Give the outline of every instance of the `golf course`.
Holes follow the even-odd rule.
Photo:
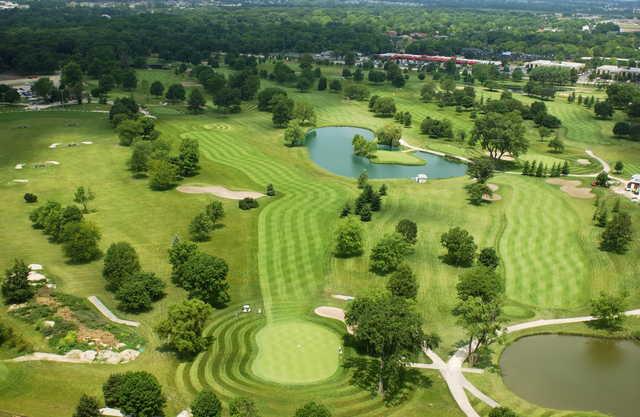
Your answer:
[[[171,417],[188,408],[200,390],[211,389],[226,408],[236,397],[252,398],[264,417],[288,417],[309,400],[324,404],[336,417],[464,416],[441,373],[434,369],[408,367],[406,383],[392,402],[377,394],[377,381],[371,376],[374,354],[360,348],[341,321],[317,316],[313,310],[322,305],[348,310],[352,299],[385,291],[389,277],[372,272],[369,254],[383,237],[394,232],[399,221],[408,218],[417,225],[417,239],[403,261],[414,273],[419,286],[412,307],[422,317],[424,334],[437,334],[441,342],[431,350],[446,360],[469,339],[456,314],[458,279],[468,268],[446,262],[441,236],[456,226],[469,232],[478,248],[494,248],[499,258],[496,273],[504,283],[503,324],[590,315],[590,302],[601,293],[625,293],[628,310],[640,307],[640,245],[635,237],[625,254],[602,251],[599,246],[602,229],[592,221],[598,202],[612,208],[616,201],[631,218],[637,235],[640,216],[638,204],[591,183],[604,166],[584,152],[590,150],[613,166],[616,161],[624,162],[621,179],[640,172],[640,143],[614,137],[610,129],[623,117],[619,111],[609,120],[596,119],[591,108],[567,101],[570,87],[545,102],[547,110],[563,122],[554,132],[565,143],[563,152],[553,152],[530,119],[523,122],[529,150],[497,168],[488,182],[494,194],[480,204],[471,204],[467,189],[474,182],[464,161],[487,156],[485,150],[469,141],[476,112],[421,100],[422,81],[412,72],[403,88],[362,80],[372,95],[392,97],[398,110],[411,113],[413,124],[402,126],[402,139],[422,152],[403,147],[381,151],[379,164],[351,154],[352,130],[340,150],[312,148],[323,140],[321,128],[354,127],[374,132],[397,121],[371,113],[367,100],[348,99],[340,92],[301,89],[261,78],[260,89],[281,88],[292,101],[306,103],[315,111],[315,124],[303,127],[305,135],[315,129],[320,132],[311,146],[283,146],[284,128],[274,126],[271,112],[259,110],[256,98],[242,102],[240,112],[222,112],[208,100],[201,113],[188,112],[184,103],[164,103],[139,86],[131,92],[115,87],[106,104],[66,104],[36,111],[0,106],[0,245],[0,268],[9,269],[16,259],[42,266],[55,291],[84,299],[95,295],[120,318],[139,322],[139,357],[126,363],[61,363],[49,361],[12,362],[17,350],[0,349],[0,416],[54,417],[71,415],[81,395],[101,396],[103,385],[112,373],[147,371],[156,377],[167,397],[165,414]],[[143,270],[154,273],[164,284],[165,296],[138,314],[121,310],[116,295],[105,288],[102,259],[77,264],[65,258],[62,244],[52,243],[28,218],[33,209],[51,200],[72,205],[77,187],[88,187],[95,195],[85,216],[102,234],[98,245],[104,254],[112,243],[127,242],[136,250]],[[201,332],[210,343],[192,357],[182,357],[169,350],[156,330],[174,305],[192,297],[188,289],[177,286],[167,251],[177,239],[189,240],[191,220],[211,201],[220,201],[225,214],[207,238],[196,243],[199,251],[226,260],[229,303],[214,307]],[[152,116],[160,138],[177,154],[183,140],[193,140],[199,147],[199,172],[164,190],[152,190],[145,175],[133,175],[128,165],[132,148],[122,145],[108,115],[113,99],[132,98]],[[469,374],[468,380],[496,401],[527,417],[606,416],[595,411],[551,409],[519,397],[502,382],[498,365],[501,352],[518,337],[510,335],[490,346],[480,373]],[[357,183],[364,166],[373,173],[368,180],[373,189],[387,188],[379,211],[374,211],[370,222],[357,220],[362,230],[362,256],[339,257],[334,254],[341,210],[361,193]],[[578,180],[583,198],[543,178],[521,174],[524,161],[569,167],[568,180]],[[42,332],[42,319],[35,324],[21,319],[2,305],[1,319],[20,332],[33,351],[55,353]],[[139,69],[138,81],[185,84],[188,92],[200,88],[197,78],[171,70]],[[582,323],[551,326],[552,332],[624,338],[640,328],[640,318],[630,317],[616,337]],[[456,137],[433,138],[421,132],[421,121],[427,117],[450,120]],[[477,99],[497,101],[512,83],[507,81],[496,90],[474,85]],[[261,193],[255,209],[241,210],[233,192]],[[341,65],[321,65],[322,74],[330,80],[343,80]],[[491,408],[474,398],[470,402],[480,415],[487,416]],[[422,351],[407,359],[410,363],[431,363]],[[528,106],[536,100],[515,90],[513,97]],[[582,86],[595,97],[605,97],[604,91]],[[272,72],[274,62],[261,62],[257,68]],[[24,193],[36,194],[37,203],[25,203]],[[426,183],[417,183],[416,174],[429,173]],[[326,167],[332,164],[344,170],[344,176]],[[217,71],[228,75],[233,71],[223,64]],[[227,191],[199,192],[209,186]],[[191,187],[196,191],[181,192],[179,187]],[[466,132],[467,140],[457,138],[460,131]]]

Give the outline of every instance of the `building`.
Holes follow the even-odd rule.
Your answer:
[[[565,61],[536,60],[534,61],[526,62],[524,67],[528,70],[539,67],[553,67],[571,69],[581,72],[585,69],[585,64],[581,63]]]
[[[377,55],[377,58],[383,60],[392,60],[404,65],[413,64],[419,64],[427,62],[442,63],[453,61],[458,65],[492,64],[498,66],[502,64],[500,61],[496,61],[469,59],[463,57],[449,56],[420,55],[414,54],[386,53]]]
[[[640,194],[640,174],[637,174],[633,175],[631,180],[626,184],[625,189],[627,191],[629,191],[637,195]]]
[[[596,74],[600,77],[611,79],[638,80],[640,79],[640,68],[636,67],[631,67],[627,68],[623,67],[619,67],[614,65],[603,65],[596,68]]]

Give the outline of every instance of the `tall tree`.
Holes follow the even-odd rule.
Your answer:
[[[361,255],[363,251],[363,227],[353,217],[349,216],[339,224],[335,234],[335,243],[334,254],[336,257],[345,258],[357,256]]]
[[[210,338],[202,335],[205,324],[212,312],[212,308],[204,302],[198,299],[182,301],[180,304],[176,304],[169,307],[167,318],[159,323],[156,330],[161,339],[165,342],[168,347],[176,351],[180,356],[192,356],[204,350],[211,342]]]
[[[422,328],[422,319],[419,314],[414,311],[412,304],[405,299],[387,294],[375,294],[375,295],[356,298],[348,308],[345,317],[346,323],[354,329],[354,336],[356,340],[367,345],[371,352],[379,357],[378,390],[379,395],[385,395],[385,388],[388,381],[386,377],[390,374],[389,369],[404,367],[406,363],[404,358],[419,351],[425,338]]]
[[[210,390],[202,390],[197,394],[195,399],[191,404],[191,413],[193,417],[218,417],[222,415],[222,404],[216,395]]]
[[[441,245],[447,249],[447,253],[444,257],[444,261],[453,265],[466,267],[471,266],[475,257],[475,252],[477,248],[473,236],[470,235],[469,232],[459,227],[452,228],[441,236]]]
[[[83,206],[83,213],[89,213],[88,204],[91,201],[95,200],[95,195],[91,189],[87,187],[81,186],[75,190],[73,201]]]
[[[35,293],[35,288],[30,285],[28,279],[29,269],[23,261],[15,259],[13,266],[5,271],[5,278],[2,283],[1,290],[5,304],[17,304],[25,302],[31,299]]]
[[[370,270],[379,275],[385,275],[396,270],[411,250],[410,245],[399,233],[392,233],[384,236],[372,249],[370,257]]]
[[[138,256],[134,248],[127,242],[118,242],[110,245],[104,258],[104,265],[102,274],[107,282],[107,289],[111,291],[117,291],[124,282],[131,276],[141,270]]]
[[[482,148],[488,152],[490,157],[497,160],[501,159],[507,152],[516,157],[526,152],[529,146],[528,141],[524,135],[525,130],[521,116],[515,112],[505,114],[495,113],[488,113],[484,116],[476,119],[474,129],[472,133],[471,143],[474,144],[479,142]]]
[[[83,394],[80,399],[75,411],[72,417],[100,417],[101,415],[98,403],[96,398]]]

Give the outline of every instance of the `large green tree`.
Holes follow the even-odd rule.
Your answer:
[[[525,153],[528,149],[528,141],[524,135],[525,131],[522,118],[517,112],[512,112],[503,114],[499,113],[488,113],[481,117],[476,119],[474,128],[472,133],[471,144],[480,143],[481,147],[488,152],[490,157],[494,159],[499,160],[507,153],[515,157]]]
[[[185,356],[192,356],[204,350],[211,342],[210,338],[202,335],[205,324],[212,312],[212,308],[204,302],[198,299],[187,300],[169,307],[167,318],[159,323],[156,328],[156,332],[169,348],[175,351],[178,355]]]
[[[5,278],[2,283],[1,290],[5,304],[16,304],[25,302],[31,299],[35,293],[35,288],[30,285],[28,279],[29,269],[23,261],[15,259],[13,266],[5,271]]]
[[[177,268],[173,277],[175,284],[185,289],[191,298],[197,298],[214,306],[222,306],[227,304],[231,300],[228,293],[229,285],[226,278],[228,271],[228,265],[224,260],[201,252],[196,252]]]
[[[192,417],[218,417],[222,415],[222,404],[216,395],[210,390],[205,389],[199,392],[191,404],[191,411]]]
[[[363,229],[360,223],[350,216],[342,221],[338,226],[335,235],[335,244],[334,253],[336,257],[347,258],[361,255],[363,251]]]
[[[455,226],[445,233],[441,235],[441,245],[446,248],[447,252],[444,256],[444,261],[452,265],[467,267],[472,265],[477,247],[472,236],[465,230]]]
[[[162,388],[155,376],[145,371],[130,371],[123,374],[112,374],[103,386],[103,390],[106,406],[117,408],[125,415],[133,417],[155,417],[164,416],[163,408],[166,402],[166,398],[162,391]]]
[[[124,282],[132,275],[140,271],[140,267],[139,258],[134,248],[127,242],[118,242],[110,245],[104,257],[104,265],[102,274],[107,282],[107,288],[111,291],[117,291]]]
[[[372,249],[370,257],[370,270],[379,275],[385,275],[391,272],[395,271],[409,253],[411,249],[410,244],[398,233],[392,233],[384,236]]]

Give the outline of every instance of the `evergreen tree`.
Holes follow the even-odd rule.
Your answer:
[[[621,204],[621,200],[620,198],[616,198],[616,200],[612,209],[612,212],[615,213],[619,213],[620,211]]]
[[[562,175],[569,175],[570,172],[569,167],[568,161],[565,161],[563,166],[562,169]]]
[[[537,177],[542,177],[544,172],[544,168],[543,163],[539,163],[536,170],[535,175]]]
[[[601,237],[600,249],[621,254],[626,252],[633,236],[631,218],[626,212],[618,212],[608,224]]]
[[[381,198],[379,194],[375,192],[374,191],[371,195],[370,200],[370,210],[374,212],[380,211],[381,207]]]
[[[537,161],[534,160],[531,164],[530,167],[528,176],[534,176],[536,172],[537,166]]]
[[[525,161],[523,167],[522,171],[522,175],[529,175],[530,166],[530,162],[529,161]]]
[[[197,89],[192,90],[189,96],[188,101],[187,107],[190,112],[195,113],[200,113],[203,109],[206,104],[206,100],[201,90],[196,88]]]
[[[340,217],[343,218],[349,216],[351,213],[351,206],[349,202],[346,202],[342,209],[341,208]]]
[[[6,270],[4,282],[3,280],[1,288],[2,295],[6,304],[16,304],[25,302],[31,299],[35,293],[35,288],[29,285],[28,277],[29,269],[23,261],[15,259],[13,267]]]
[[[382,184],[378,192],[380,196],[386,196],[387,194],[387,188],[386,184]]]
[[[371,211],[368,205],[365,204],[360,211],[360,220],[363,222],[367,222],[371,221],[372,216]]]
[[[276,194],[275,190],[272,184],[268,184],[266,188],[266,195],[269,196],[275,196]]]
[[[197,395],[191,405],[191,411],[192,417],[218,417],[222,415],[222,404],[215,394],[209,390],[202,390]]]
[[[197,140],[192,138],[187,137],[187,138],[182,139],[180,146],[178,159],[178,163],[180,171],[180,175],[187,177],[195,176],[198,172],[200,168],[199,163],[199,144]]]
[[[603,205],[598,211],[598,215],[596,221],[596,225],[600,227],[606,227],[608,220],[608,212],[607,207]]]
[[[358,188],[363,189],[368,182],[368,174],[366,170],[363,170],[361,174],[359,175],[358,180]]]
[[[98,403],[96,398],[83,394],[80,399],[75,411],[72,417],[99,417],[101,416]]]

